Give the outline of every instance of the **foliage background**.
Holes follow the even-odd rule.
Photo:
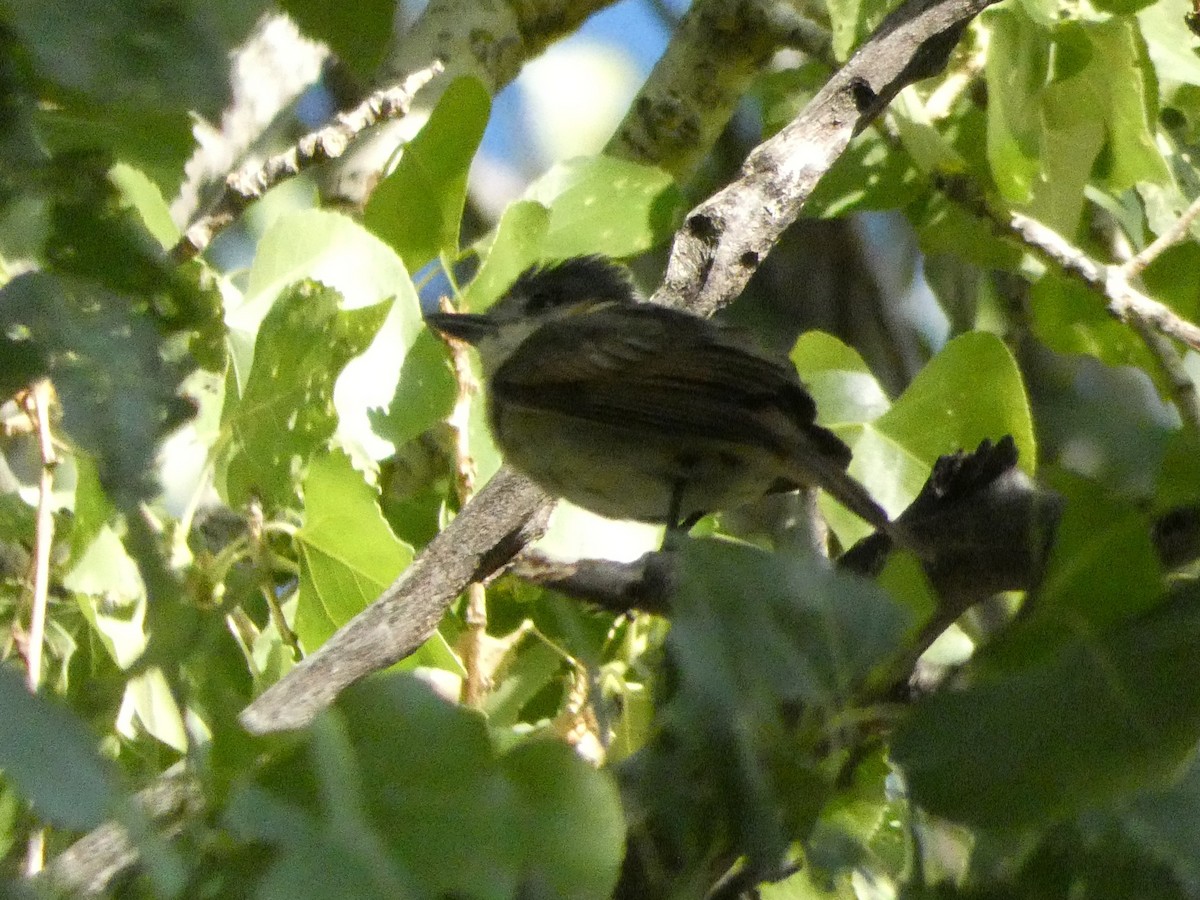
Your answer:
[[[592,44],[551,45],[606,3],[551,2],[535,22],[523,6],[281,3],[312,44],[306,44],[267,4],[1,2],[0,315],[1,319],[0,599],[6,664],[0,671],[0,849],[7,892],[161,897],[698,897],[760,890],[761,897],[1180,897],[1200,895],[1199,608],[1188,554],[1165,552],[1166,530],[1200,501],[1200,457],[1187,399],[1200,359],[1107,314],[1103,294],[1071,278],[1008,225],[1020,210],[1102,261],[1123,264],[1170,228],[1199,193],[1200,59],[1183,0],[1005,0],[969,26],[946,71],[905,91],[836,163],[739,300],[721,312],[791,354],[826,423],[855,449],[852,470],[894,514],[913,501],[940,455],[1013,434],[1023,470],[1066,499],[1056,541],[1039,578],[970,612],[924,656],[921,696],[883,692],[940,600],[911,559],[895,558],[876,583],[835,571],[732,517],[704,523],[682,552],[672,617],[613,615],[509,576],[488,585],[486,632],[460,601],[416,654],[352,689],[306,730],[251,738],[237,713],[372,603],[460,508],[466,460],[479,487],[500,467],[475,396],[465,408],[447,352],[420,321],[441,294],[483,309],[526,264],[595,251],[629,260],[649,293],[685,210],[731,179],[750,148],[788,122],[889,11],[880,3],[619,4],[596,34],[625,51],[626,63],[605,61]],[[436,52],[448,52],[449,71],[426,89],[413,116],[360,140],[349,157],[278,185],[187,263],[168,253],[232,168],[276,151]],[[633,560],[659,535],[560,507],[540,547],[572,556]],[[637,143],[639,103],[699,58],[709,91],[686,140]],[[1200,248],[1194,226],[1140,272],[1140,286],[1184,320],[1198,319]],[[110,819],[122,823],[142,862],[118,864],[74,841]],[[436,41],[493,13],[491,53],[465,55]],[[42,660],[31,647],[31,581],[50,593]],[[842,547],[865,535],[864,526],[830,503],[823,507]],[[618,71],[607,125],[577,85],[602,86]],[[51,466],[26,397],[38,396],[55,441]],[[472,676],[486,684],[473,709],[451,704]],[[649,74],[650,34],[668,41],[664,63]],[[46,578],[30,575],[39,550],[50,553]],[[526,62],[528,81],[504,90]]]

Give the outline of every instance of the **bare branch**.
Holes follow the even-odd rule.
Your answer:
[[[182,263],[202,253],[216,234],[271,188],[315,164],[340,157],[355,137],[372,126],[384,121],[399,118],[408,112],[415,94],[444,70],[442,63],[436,60],[428,66],[410,75],[400,84],[373,93],[354,109],[338,115],[332,124],[302,137],[294,146],[250,169],[229,174],[224,189],[213,209],[190,226],[171,252],[173,260]]]
[[[172,219],[183,229],[192,220],[199,208],[206,206],[229,172],[252,154],[263,155],[259,144],[270,137],[270,124],[311,85],[318,80],[329,53],[327,48],[302,36],[294,22],[283,13],[268,13],[261,19],[245,42],[233,52],[230,76],[232,96],[218,123],[199,121],[193,127],[196,145],[184,168],[184,180],[170,210]]]
[[[996,0],[919,0],[905,4],[893,13],[791,123],[751,153],[739,179],[694,209],[676,238],[664,283],[653,300],[709,314],[738,295],[784,229],[794,221],[815,185],[844,150],[855,133],[871,122],[904,86],[937,73],[943,67],[968,21]]]
[[[94,830],[53,859],[33,882],[40,887],[48,887],[53,896],[92,897],[106,895],[113,879],[137,861],[137,850],[123,827],[115,822],[108,822]],[[138,793],[135,799],[137,804],[164,836],[168,838],[180,832],[183,822],[198,815],[204,804],[200,789],[194,778],[183,771],[183,765],[178,765],[157,779],[154,784]]]
[[[384,80],[393,81],[401,74],[424,66],[435,57],[443,61],[449,78],[468,75],[478,78],[494,94],[516,77],[525,61],[536,56],[552,42],[572,32],[592,13],[612,4],[615,0],[510,0],[500,3],[482,3],[477,0],[430,0],[410,30],[397,38],[383,67]]]
[[[1165,335],[1183,342],[1200,351],[1200,327],[1181,318],[1168,307],[1136,290],[1130,283],[1127,266],[1102,265],[1049,228],[1021,213],[1011,213],[1011,230],[1027,244],[1058,264],[1064,271],[1080,279],[1106,298],[1108,311],[1117,318],[1135,328],[1159,363],[1167,378],[1181,416],[1190,427],[1200,432],[1200,396],[1174,348],[1158,335]]]
[[[530,583],[553,589],[614,613],[640,611],[661,614],[668,612],[673,581],[672,556],[669,552],[651,552],[629,563],[598,559],[583,559],[569,562],[552,559],[536,552],[527,552],[519,557],[509,570],[511,574]]]
[[[1192,224],[1200,215],[1200,197],[1197,197],[1178,219],[1153,242],[1124,264],[1125,275],[1131,278],[1141,273],[1147,266],[1167,249],[1182,240],[1188,232]]]
[[[1096,261],[1049,228],[1021,213],[1011,213],[1011,228],[1026,244],[1038,250],[1070,274],[1079,278],[1106,297],[1109,311],[1117,318],[1126,322],[1135,317],[1164,333],[1200,351],[1200,328],[1178,316],[1170,308],[1135,289],[1130,283],[1123,266],[1106,266]]]
[[[552,502],[525,478],[503,467],[446,528],[437,535],[378,600],[340,629],[334,636],[251,703],[239,717],[250,732],[263,733],[303,727],[348,685],[409,655],[432,634],[450,603],[471,582],[487,579],[544,530]]]
[[[680,21],[666,49],[607,146],[605,152],[630,160],[658,165],[682,182],[691,176],[727,124],[737,104],[753,80],[780,47],[801,44],[829,54],[830,38],[779,0],[696,0]]]

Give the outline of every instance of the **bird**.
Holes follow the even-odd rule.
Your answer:
[[[775,492],[817,485],[878,530],[895,531],[887,513],[847,471],[852,451],[835,433],[816,423],[816,404],[787,358],[764,350],[746,330],[687,312],[641,301],[627,268],[595,254],[528,267],[485,313],[430,313],[425,320],[440,333],[475,346],[482,366],[490,428],[505,461],[550,494],[609,518],[666,524],[669,530],[688,527],[705,514],[733,508]]]

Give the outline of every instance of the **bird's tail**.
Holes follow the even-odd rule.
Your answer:
[[[902,526],[892,520],[884,509],[875,501],[866,488],[835,461],[818,454],[811,454],[809,458],[797,461],[794,477],[798,482],[817,486],[824,490],[851,512],[891,538],[896,544],[921,555],[918,543]]]

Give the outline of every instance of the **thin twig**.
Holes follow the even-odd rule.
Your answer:
[[[470,449],[469,428],[472,402],[479,392],[480,386],[472,371],[466,342],[442,335],[449,349],[457,388],[456,400],[448,422],[454,434],[456,487],[460,508],[468,502],[474,494],[477,469]],[[466,673],[461,696],[462,702],[473,707],[481,706],[488,689],[488,679],[483,670],[483,659],[486,640],[487,616],[486,593],[483,583],[475,581],[467,585],[467,602],[465,612],[466,632],[463,637],[463,662]],[[443,297],[440,304],[443,312],[454,311],[447,298]]]
[[[49,568],[54,525],[51,505],[54,471],[58,463],[50,431],[51,383],[41,378],[22,397],[26,414],[37,432],[41,464],[35,532],[35,548],[30,584],[30,628],[25,644],[25,657],[27,669],[27,686],[35,694],[41,687],[48,600]],[[44,869],[46,836],[45,828],[38,828],[28,837],[24,862],[24,874],[29,878]]]
[[[408,112],[415,94],[444,70],[440,60],[436,60],[427,67],[411,74],[400,84],[374,92],[353,109],[338,115],[332,124],[306,135],[286,151],[271,157],[261,164],[229,175],[223,191],[211,210],[190,226],[171,252],[173,259],[180,263],[190,260],[204,251],[218,232],[229,224],[254,201],[261,198],[270,188],[318,163],[340,157],[357,135],[376,124],[404,116]]]
[[[1011,229],[1028,245],[1040,251],[1056,263],[1067,273],[1079,278],[1106,297],[1109,311],[1120,320],[1128,323],[1132,317],[1136,317],[1168,336],[1176,339],[1200,351],[1200,327],[1183,319],[1166,306],[1135,289],[1130,283],[1124,267],[1104,265],[1094,260],[1051,229],[1024,214],[1013,212],[1010,221]]]
[[[1155,357],[1166,377],[1181,418],[1192,428],[1200,432],[1200,397],[1176,350],[1162,335],[1176,339],[1200,351],[1200,328],[1180,317],[1168,307],[1136,290],[1129,282],[1128,263],[1124,265],[1104,265],[1094,260],[1048,227],[1020,213],[1011,213],[1011,228],[1026,244],[1040,251],[1068,273],[1079,278],[1106,298],[1108,309],[1113,315],[1135,329]]]
[[[26,413],[37,429],[41,466],[38,497],[34,561],[30,588],[31,611],[30,628],[26,646],[27,680],[30,691],[36,693],[40,686],[48,600],[49,566],[53,533],[52,496],[53,476],[58,460],[54,449],[49,427],[51,392],[50,382],[42,378],[24,396]]]
[[[1191,225],[1200,214],[1200,197],[1197,197],[1175,222],[1150,244],[1123,265],[1126,278],[1132,278],[1139,274],[1152,262],[1167,249],[1182,240],[1188,232]]]
[[[304,657],[297,636],[287,622],[275,592],[275,584],[272,576],[271,553],[264,534],[264,514],[261,504],[256,500],[250,503],[247,515],[247,534],[260,590],[269,611],[270,617],[280,635],[283,644],[290,649],[294,660],[298,662]]]

